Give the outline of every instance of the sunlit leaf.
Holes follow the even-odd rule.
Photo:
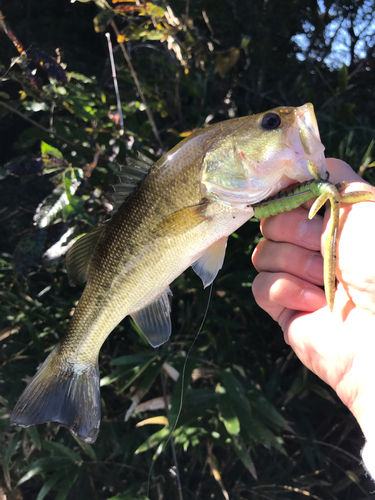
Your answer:
[[[136,424],[136,427],[141,427],[145,425],[154,425],[152,424],[161,425],[168,425],[168,419],[164,416],[159,416],[157,417],[152,417],[141,421]]]
[[[62,153],[56,148],[50,145],[43,141],[41,143],[41,153],[43,157],[52,156],[56,157],[57,158],[61,158],[62,160],[63,156]]]
[[[220,414],[219,418],[224,424],[228,433],[232,435],[237,435],[240,431],[240,423],[234,410],[232,404],[231,400],[225,393],[220,396],[219,402]]]
[[[216,58],[216,62],[215,71],[223,78],[234,65],[238,60],[240,55],[240,50],[236,48],[231,48],[229,52],[223,53],[218,53]]]
[[[170,433],[169,429],[166,427],[153,434],[148,438],[146,440],[141,446],[139,446],[135,452],[135,454],[139,454],[144,452],[154,447],[159,445],[161,442],[165,442],[166,438],[168,437]]]
[[[112,9],[103,9],[94,19],[94,28],[96,32],[101,32],[105,31],[107,27],[110,23],[114,17],[115,13]]]
[[[158,5],[154,4],[150,2],[147,2],[146,5],[146,9],[148,14],[155,17],[162,17],[165,15],[165,11],[164,8]]]

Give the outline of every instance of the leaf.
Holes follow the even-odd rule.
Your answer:
[[[150,436],[139,446],[135,452],[136,455],[144,452],[158,445],[162,442],[166,440],[166,438],[170,435],[170,431],[168,427],[164,427],[164,428],[158,431]]]
[[[248,36],[244,35],[242,36],[241,45],[241,49],[245,49],[249,44],[251,40],[252,39]]]
[[[338,86],[341,91],[344,91],[346,88],[348,84],[348,69],[344,62],[342,66],[338,71]]]
[[[26,430],[29,435],[31,439],[36,445],[39,448],[37,449],[41,449],[41,441],[40,439],[38,430],[36,425],[29,426],[31,427],[26,428]]]
[[[182,369],[181,374],[174,388],[172,396],[171,405],[169,412],[169,428],[173,430],[180,411],[182,408],[184,399],[187,393],[193,370],[195,366],[195,362],[191,359],[188,359],[186,362],[185,368]]]
[[[160,416],[156,417],[152,417],[139,422],[136,425],[137,428],[146,425],[155,425],[153,424],[160,425],[168,425],[168,419],[164,416]]]
[[[279,412],[272,403],[267,400],[258,389],[254,387],[249,393],[249,399],[251,407],[254,411],[260,414],[265,420],[265,422],[269,422],[275,428],[279,430],[284,429],[287,425],[287,423],[283,416]]]
[[[165,9],[162,7],[157,5],[150,2],[147,2],[146,5],[146,9],[148,14],[154,17],[163,17],[165,14]]]
[[[107,27],[110,23],[114,17],[115,13],[112,9],[103,9],[94,19],[94,28],[96,32],[101,32],[105,31]]]
[[[371,158],[371,156],[372,150],[375,143],[375,142],[374,138],[370,143],[362,159],[361,164],[363,168],[370,167],[374,166],[371,164],[370,164],[372,156]]]
[[[146,394],[148,392],[156,377],[160,372],[167,356],[163,356],[156,362],[154,361],[145,371],[141,381],[139,385],[139,388],[143,390]]]
[[[116,13],[117,14],[125,14],[135,12],[137,12],[145,14],[146,12],[145,8],[143,6],[127,5],[118,5],[120,6],[116,6],[114,10]]]
[[[217,393],[212,389],[196,389],[196,390],[189,390],[183,403],[183,411],[180,416],[178,422],[179,426],[192,425],[197,423],[207,411],[216,414],[217,410],[217,403],[221,395]]]
[[[57,489],[58,492],[56,496],[56,500],[64,500],[68,497],[69,492],[76,481],[79,474],[77,470],[74,474],[74,471],[71,471],[71,473],[66,475],[64,479],[59,485]]]
[[[82,458],[79,454],[67,447],[62,444],[55,442],[46,440],[42,440],[42,449],[44,449],[55,452],[56,454],[61,456],[62,455],[66,457],[75,463],[80,463],[82,462]]]
[[[147,361],[151,359],[155,358],[155,354],[152,352],[144,352],[146,353],[128,355],[113,359],[110,364],[113,366],[122,365],[122,366],[131,365],[138,365]]]
[[[134,383],[134,381],[138,379],[148,368],[154,361],[154,359],[151,359],[143,364],[141,367],[137,367],[135,370],[135,374],[126,383],[120,390],[119,393],[123,392],[125,390]],[[156,372],[160,371],[162,364],[161,362],[161,365],[156,367],[154,372],[154,370],[152,370],[148,375],[152,377],[152,381],[155,376],[156,376]],[[157,364],[160,364],[160,360],[159,363]]]
[[[136,495],[132,492],[125,492],[118,495],[108,498],[108,500],[150,500],[148,496],[141,494],[137,493]]]
[[[220,411],[219,418],[224,424],[228,433],[232,435],[238,435],[240,431],[240,423],[234,410],[231,399],[225,394],[220,394],[219,405]]]
[[[4,457],[2,461],[4,478],[7,486],[10,490],[11,488],[11,483],[9,467],[10,461],[12,457],[16,450],[18,444],[20,443],[18,439],[16,434],[14,434],[7,447]]]
[[[240,54],[240,50],[236,48],[231,48],[228,52],[224,53],[218,53],[216,59],[215,71],[223,78],[227,74],[234,64],[238,61]]]
[[[120,366],[107,376],[101,378],[100,382],[100,386],[103,387],[107,385],[109,385],[118,380],[126,375],[135,371],[135,368],[127,368]]]
[[[94,461],[97,461],[97,457],[94,449],[91,445],[85,442],[73,435],[72,436],[76,441],[78,444],[82,449],[86,455]]]
[[[240,436],[232,436],[232,444],[235,451],[237,455],[245,466],[256,480],[258,479],[254,463],[253,462],[244,442]]]
[[[44,251],[47,234],[45,228],[34,228],[27,232],[23,238],[19,242],[14,250],[12,262],[16,272],[20,275],[26,274],[26,271],[38,262],[40,262]]]
[[[39,492],[36,500],[43,500],[45,497],[57,482],[63,478],[66,474],[66,469],[62,468],[55,473],[45,482],[43,486]]]
[[[223,371],[222,370],[221,375],[222,381],[227,393],[236,403],[240,405],[248,412],[250,412],[249,402],[247,398],[245,393],[245,389],[239,381],[233,374],[230,369],[227,369]]]
[[[63,159],[63,156],[61,152],[56,148],[50,145],[43,141],[41,141],[41,151],[42,157],[53,156],[60,159]]]
[[[18,486],[29,480],[33,477],[40,474],[44,474],[51,470],[55,469],[59,469],[67,465],[71,464],[71,461],[65,457],[57,457],[51,456],[51,457],[39,459],[35,461],[28,465],[26,469],[26,473],[20,478],[17,484]]]
[[[67,77],[65,70],[62,67],[55,59],[43,51],[36,47],[31,47],[27,53],[28,57],[35,63],[47,74],[48,78],[58,81],[61,85],[66,83]]]
[[[59,215],[60,215],[63,209],[69,202],[64,191],[61,195],[61,190],[46,198],[37,208],[33,218],[35,223],[37,224],[39,228],[43,228],[51,224],[52,221]]]

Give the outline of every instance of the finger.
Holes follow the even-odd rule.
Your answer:
[[[277,321],[285,308],[288,309],[307,312],[311,312],[326,306],[326,301],[324,291],[318,287],[301,279],[286,273],[277,273],[261,272],[255,279],[252,286],[254,297],[259,306],[262,308]]]
[[[252,258],[253,263],[258,272],[266,271],[269,272],[285,272],[292,275],[319,286],[323,286],[323,259],[319,252],[315,252],[289,243],[277,243],[268,240],[264,240],[259,243],[254,252]]]
[[[302,208],[297,208],[290,212],[287,212],[262,220],[260,226],[263,236],[270,240],[280,242],[288,242],[312,250],[320,250],[321,246],[321,237],[323,229],[323,218],[317,214],[312,220],[308,220],[308,211]]]
[[[370,184],[362,179],[348,164],[341,160],[333,158],[328,158],[326,161],[326,167],[330,174],[329,181],[335,184],[344,180],[350,184],[341,192],[345,193],[352,192],[357,190],[362,191],[371,191],[375,196],[375,187]],[[370,201],[375,202],[375,197]]]
[[[369,185],[347,164],[347,163],[341,160],[334,158],[326,158],[326,168],[330,175],[329,181],[335,184],[344,180],[351,183],[358,182],[364,184],[366,190]]]

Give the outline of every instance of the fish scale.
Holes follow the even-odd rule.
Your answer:
[[[311,180],[308,163],[313,162],[320,176],[325,177],[325,159],[312,104],[297,107],[280,107],[261,114],[225,121],[194,132],[153,164],[141,154],[137,160],[128,160],[128,165],[119,173],[120,185],[115,191],[114,215],[103,226],[77,240],[68,253],[67,264],[69,279],[73,285],[86,281],[86,286],[72,318],[66,335],[54,349],[23,392],[11,415],[11,424],[27,426],[48,421],[56,421],[68,427],[73,434],[87,442],[93,443],[99,431],[100,419],[100,399],[98,361],[100,347],[110,333],[125,316],[130,315],[153,347],[157,347],[168,340],[171,332],[169,284],[191,265],[207,287],[214,279],[222,266],[228,236],[255,214],[252,206],[293,184]]]

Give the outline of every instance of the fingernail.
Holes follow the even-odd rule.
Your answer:
[[[306,219],[301,222],[299,226],[299,236],[302,241],[317,248],[320,248],[320,240],[322,232],[323,222],[322,218],[315,218],[311,220]]]
[[[307,262],[305,272],[311,277],[321,280],[322,283],[323,281],[323,260],[322,256],[318,255],[312,255]]]

